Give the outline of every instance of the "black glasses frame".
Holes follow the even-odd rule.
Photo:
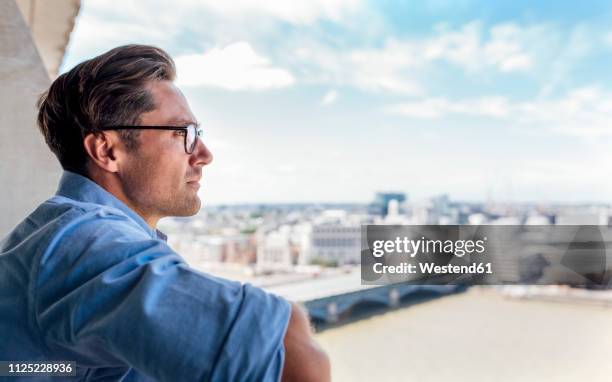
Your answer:
[[[203,132],[202,128],[198,125],[194,124],[192,124],[185,126],[145,126],[131,125],[109,126],[105,126],[98,129],[102,131],[123,130],[159,130],[180,131],[185,131],[184,140],[184,149],[187,154],[192,154],[197,144],[198,138],[202,136]],[[196,135],[193,142],[189,148],[187,146],[187,142],[188,130],[191,126],[195,126]]]

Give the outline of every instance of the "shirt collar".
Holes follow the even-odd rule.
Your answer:
[[[143,218],[112,194],[93,181],[86,177],[70,171],[64,171],[60,180],[56,195],[66,197],[78,201],[98,204],[115,208],[120,210],[147,232],[153,237],[166,241],[167,236],[157,229],[153,229],[147,224]]]

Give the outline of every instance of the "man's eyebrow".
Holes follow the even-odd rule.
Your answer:
[[[194,124],[199,127],[200,125],[199,121],[188,119],[181,118],[177,118],[175,119],[168,120],[167,124],[170,125],[185,125]]]

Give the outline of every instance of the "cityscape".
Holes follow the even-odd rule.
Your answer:
[[[360,274],[361,224],[418,225],[610,225],[612,209],[606,204],[467,202],[457,201],[445,194],[414,201],[405,192],[379,192],[367,203],[254,204],[206,206],[193,218],[172,218],[161,222],[160,229],[168,235],[170,245],[196,269],[222,277],[251,283],[301,304],[307,309],[319,342],[331,355],[333,379],[341,381],[372,380],[417,380],[422,381],[457,380],[486,381],[494,377],[500,381],[579,380],[584,377],[590,380],[604,380],[611,370],[594,367],[603,363],[612,339],[607,329],[612,299],[611,290],[594,290],[558,285],[532,286],[528,285],[482,286],[396,284],[381,286],[362,285]],[[431,369],[441,359],[440,351],[456,346],[463,350],[443,359],[447,367]],[[578,342],[589,347],[588,357],[578,353],[581,347],[567,346]],[[576,359],[581,360],[572,373],[566,365]],[[475,367],[474,353],[483,357]],[[483,355],[483,345],[495,350]]]
[[[36,98],[55,78],[85,60],[123,44],[151,44],[166,50],[176,62],[178,85],[205,131],[203,139],[216,158],[205,170],[202,210],[191,218],[162,218],[157,228],[168,236],[168,244],[195,269],[206,274],[253,284],[305,307],[319,344],[330,355],[333,381],[609,381],[612,370],[609,355],[612,344],[610,272],[606,273],[607,289],[562,285],[420,285],[408,282],[365,286],[360,272],[363,225],[404,225],[597,226],[612,229],[612,181],[606,175],[612,167],[610,123],[612,116],[610,3],[460,1],[386,2],[356,0],[260,1],[143,1],[118,3],[101,0],[19,0],[1,2],[0,22],[5,28],[3,72],[3,142],[20,142],[3,146],[4,193],[0,231],[8,232],[41,201],[54,194],[61,170],[36,128]]]
[[[375,194],[371,202],[360,204],[254,204],[207,206],[193,218],[171,218],[161,222],[160,229],[167,234],[169,244],[195,268],[242,280],[286,279],[290,275],[317,276],[321,274],[350,269],[360,265],[361,225],[368,225],[547,225],[608,225],[612,220],[612,209],[604,204],[572,205],[568,204],[502,203],[490,202],[482,203],[454,201],[446,194],[413,201],[404,192],[380,192]]]

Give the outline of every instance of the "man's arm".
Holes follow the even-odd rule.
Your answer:
[[[121,216],[100,216],[95,212],[80,217],[54,245],[48,247],[49,256],[42,256],[40,271],[35,281],[32,318],[45,344],[49,359],[71,359],[84,366],[125,368],[129,366],[155,380],[172,382],[202,380],[213,382],[238,381],[278,381],[283,359],[283,341],[291,314],[292,307],[287,301],[253,286],[223,279],[196,271],[189,266],[163,242],[152,239],[130,224]]]
[[[291,315],[284,341],[285,349],[285,361],[283,369],[282,378],[282,382],[309,382],[318,381],[325,382],[331,380],[331,368],[329,359],[327,355],[318,345],[314,340],[309,320],[306,313],[299,305],[292,303]]]

